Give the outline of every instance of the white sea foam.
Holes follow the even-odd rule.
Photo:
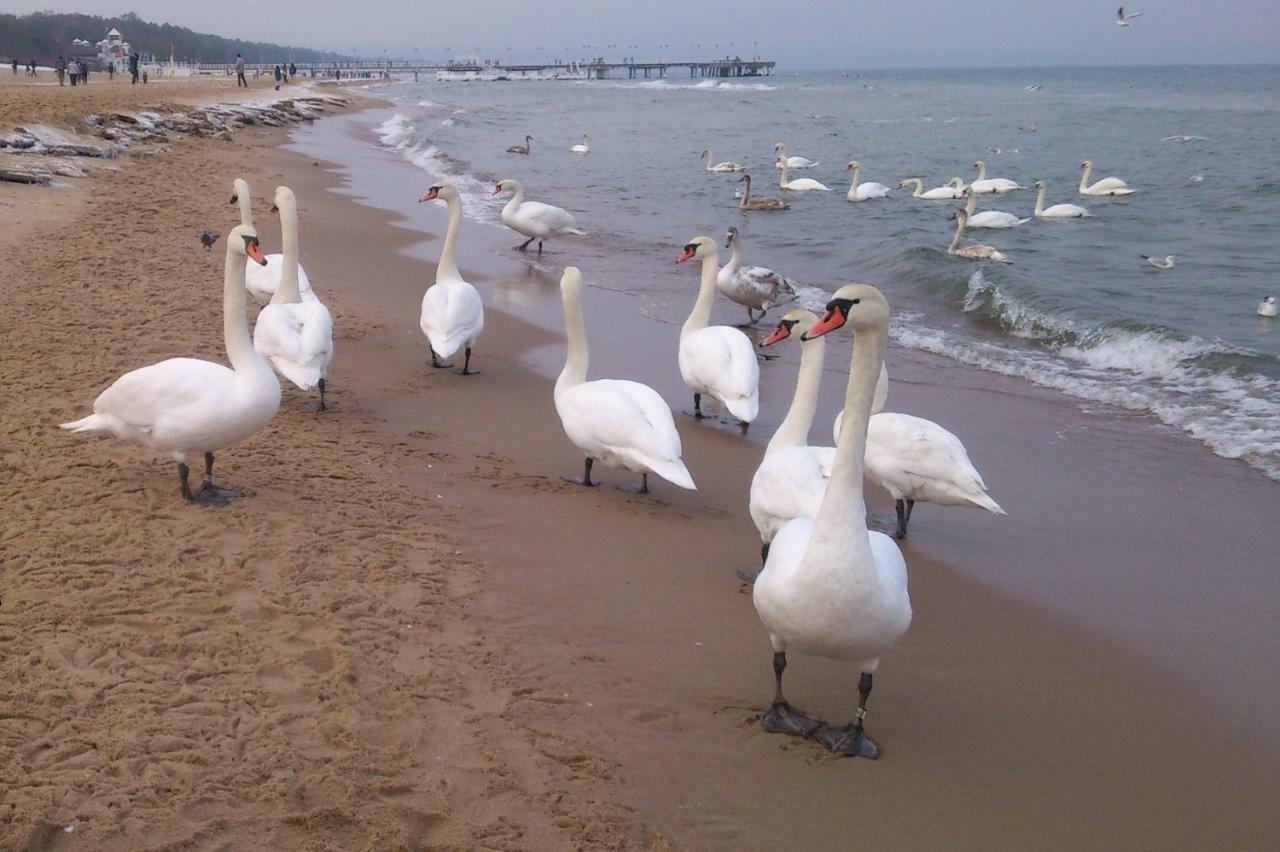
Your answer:
[[[458,168],[456,162],[447,157],[441,150],[426,140],[417,139],[417,130],[409,117],[398,112],[374,130],[384,147],[397,151],[405,159],[429,175],[448,180],[459,193],[465,215],[472,220],[491,223],[498,221],[498,210],[489,202],[491,186]]]

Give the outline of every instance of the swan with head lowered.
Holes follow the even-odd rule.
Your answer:
[[[991,246],[983,244],[972,244],[964,247],[960,246],[967,223],[968,214],[965,208],[959,208],[953,214],[951,218],[957,219],[957,230],[947,250],[948,254],[972,260],[991,260],[1010,264],[1014,263],[1005,254]]]
[[[985,211],[975,214],[976,197],[970,188],[966,188],[964,194],[966,199],[967,227],[972,228],[1013,228],[1029,222],[1031,218],[1020,218],[1009,213],[1000,211]]]
[[[744,174],[741,180],[744,184],[738,208],[743,211],[778,211],[791,209],[790,203],[779,198],[768,196],[763,196],[751,199],[751,176]]]
[[[855,160],[847,163],[843,170],[852,172],[851,183],[847,193],[847,200],[856,203],[881,198],[889,197],[890,187],[877,182],[867,182],[859,183],[860,163]]]
[[[878,758],[881,749],[865,734],[866,707],[881,656],[905,634],[912,619],[905,560],[892,538],[867,529],[863,479],[868,423],[888,335],[889,306],[878,290],[866,284],[851,284],[836,291],[821,319],[802,335],[802,340],[819,337],[848,323],[855,333],[844,410],[848,427],[840,436],[828,484],[815,518],[800,517],[786,523],[773,538],[766,563],[753,587],[753,603],[771,638],[776,688],[774,700],[761,720],[765,731],[812,737],[839,755]],[[782,684],[789,650],[851,663],[860,671],[857,708],[852,723],[834,728],[790,706],[783,693]]]
[[[598,484],[591,479],[593,462],[597,460],[611,468],[621,468],[642,474],[641,483],[634,490],[645,494],[648,490],[648,475],[651,471],[681,488],[697,490],[681,458],[681,442],[669,407],[658,393],[646,385],[634,381],[603,379],[587,381],[588,349],[581,305],[582,276],[577,267],[566,267],[560,283],[566,325],[567,351],[565,365],[554,387],[554,403],[566,435],[586,456],[582,478],[566,477],[567,481],[589,486]]]
[[[986,165],[984,161],[974,161],[973,168],[979,172],[978,179],[974,180],[969,186],[975,194],[1000,194],[1026,188],[1012,180],[1001,178],[986,178]]]
[[[785,166],[790,169],[806,169],[815,167],[820,164],[820,161],[812,160],[805,157],[797,156],[788,156],[786,146],[780,142],[775,144],[774,150],[775,154],[775,169],[780,169]]]
[[[1136,191],[1130,188],[1124,180],[1110,176],[1101,179],[1093,184],[1088,184],[1093,168],[1093,162],[1087,160],[1081,163],[1081,177],[1078,190],[1081,195],[1098,196],[1126,196]]]
[[[479,372],[469,369],[473,348],[485,326],[483,304],[477,290],[461,277],[454,258],[462,214],[461,203],[456,189],[446,181],[432,185],[418,201],[444,200],[448,208],[448,226],[441,255],[437,266],[435,283],[426,290],[421,304],[420,327],[429,342],[432,368],[447,368],[451,366],[446,360],[463,347],[466,354],[461,375],[470,375]]]
[[[540,202],[526,201],[522,185],[512,178],[498,181],[492,194],[496,196],[504,192],[511,192],[512,196],[502,208],[500,219],[505,225],[528,239],[516,248],[523,251],[536,239],[538,243],[538,253],[542,253],[544,239],[568,234],[583,235],[583,231],[576,228],[576,221],[572,214],[562,208]]]
[[[905,188],[914,184],[915,189],[911,197],[926,200],[954,200],[962,197],[964,185],[962,180],[958,177],[954,177],[945,185],[927,190],[923,189],[923,182],[921,178],[915,177],[901,180],[897,188]]]
[[[270,254],[265,256],[266,265],[253,264],[249,266],[245,274],[246,289],[261,306],[270,302],[280,283],[283,265],[283,254]],[[253,228],[252,198],[248,182],[241,178],[236,178],[233,182],[233,192],[229,203],[238,206],[242,225]],[[305,270],[299,264],[298,269],[299,290],[305,299],[311,295],[311,287]]]
[[[1267,295],[1259,304],[1257,310],[1257,315],[1261,317],[1271,318],[1277,316],[1277,298],[1273,295]]]
[[[739,420],[744,435],[757,415],[759,407],[759,365],[755,351],[749,339],[740,330],[724,326],[710,326],[709,322],[715,293],[718,268],[718,253],[715,242],[708,236],[699,236],[686,243],[677,263],[697,258],[701,263],[700,287],[693,309],[681,329],[678,356],[679,367],[684,383],[694,391],[694,416],[702,420],[701,401],[703,393],[715,397]]]
[[[1048,219],[1064,219],[1090,217],[1091,215],[1087,209],[1073,204],[1066,203],[1053,205],[1047,208],[1043,207],[1046,190],[1046,184],[1042,181],[1037,181],[1034,185],[1037,191],[1036,201],[1033,215],[1037,218]]]
[[[710,150],[704,150],[701,155],[706,161],[705,170],[709,172],[740,172],[744,170],[744,166],[738,163],[729,161],[720,162],[713,165],[713,158]]]
[[[221,505],[237,493],[215,487],[213,481],[214,453],[243,440],[268,424],[278,411],[281,398],[280,384],[267,361],[253,349],[247,322],[244,273],[248,261],[265,262],[253,227],[240,225],[227,236],[223,289],[223,321],[224,343],[231,366],[193,358],[173,358],[126,373],[96,398],[92,415],[60,426],[75,432],[106,433],[153,448],[177,461],[181,495],[189,501]],[[188,482],[190,456],[204,454],[205,472],[202,488],[193,493]]]
[[[332,318],[329,311],[313,293],[309,292],[304,300],[300,294],[299,283],[297,204],[294,192],[282,185],[275,190],[273,210],[280,214],[283,253],[280,282],[269,304],[262,308],[254,325],[253,348],[269,360],[278,373],[303,390],[320,389],[319,410],[325,410],[326,373],[333,355]]]
[[[716,278],[716,289],[731,300],[746,307],[750,325],[763,318],[770,308],[794,301],[797,296],[797,283],[768,268],[742,265],[742,249],[740,235],[736,227],[730,227],[727,232],[726,248],[731,249],[731,258],[718,272]],[[756,310],[760,311],[760,317],[753,316]]]
[[[781,189],[795,192],[814,191],[831,191],[831,188],[814,179],[808,178],[789,179],[789,167],[783,162],[781,169],[781,174],[779,178],[779,185]]]

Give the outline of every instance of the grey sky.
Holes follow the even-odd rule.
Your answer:
[[[413,0],[20,0],[6,0],[5,11],[74,11],[109,14],[132,10],[148,21],[168,22],[219,35],[378,55],[381,51],[434,58],[467,55],[515,59],[574,59],[592,55],[682,58],[730,53],[748,55],[757,41],[761,55],[779,60],[787,68],[834,68],[1110,64],[1188,64],[1280,61],[1280,0],[1149,0],[1126,5],[1145,14],[1125,30],[1112,25],[1117,0],[902,0],[856,3],[851,0],[466,0],[448,3]]]

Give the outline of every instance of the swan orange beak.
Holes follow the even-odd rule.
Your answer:
[[[681,255],[677,258],[676,262],[681,263],[692,259],[696,253],[696,247],[692,245],[686,245]]]
[[[759,344],[763,347],[769,346],[788,338],[791,333],[790,327],[785,323],[781,323]]]
[[[800,336],[803,341],[810,340],[822,336],[843,326],[846,321],[846,317],[838,308],[832,307],[825,312],[821,319]]]
[[[420,203],[430,201],[436,199],[438,195],[438,191],[435,187],[431,187],[419,200]]]
[[[492,196],[496,196],[502,192],[502,186],[496,186],[491,194]]]
[[[256,239],[246,243],[246,252],[248,256],[260,265],[267,266],[267,261]]]

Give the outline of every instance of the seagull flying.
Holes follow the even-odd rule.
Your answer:
[[[1140,255],[1149,265],[1155,268],[1163,270],[1171,269],[1175,266],[1176,257],[1172,255],[1168,255],[1162,259],[1144,255]]]
[[[1131,20],[1142,15],[1142,12],[1136,12],[1126,15],[1124,7],[1122,6],[1118,8],[1116,20],[1114,22],[1117,27],[1129,27]]]

